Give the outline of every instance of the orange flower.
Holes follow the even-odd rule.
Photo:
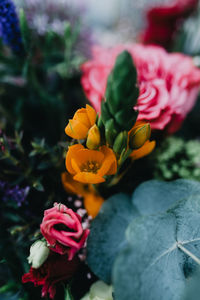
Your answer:
[[[87,211],[88,215],[92,216],[92,218],[95,218],[98,214],[101,207],[104,202],[104,199],[96,193],[91,191],[84,195],[84,206]]]
[[[85,139],[87,136],[89,129],[95,124],[96,118],[97,115],[95,111],[90,105],[86,105],[86,108],[84,108],[78,109],[74,115],[73,119],[70,119],[68,124],[65,129],[65,133],[69,136],[75,139]]]
[[[88,132],[87,140],[86,145],[88,149],[94,150],[98,148],[100,144],[101,138],[99,129],[95,123],[90,129]]]
[[[99,150],[90,150],[85,148],[80,144],[76,144],[69,147],[66,157],[66,167],[69,173],[73,174],[73,179],[80,182],[85,183],[90,183],[95,184],[100,183],[106,181],[102,176],[109,175],[114,175],[117,171],[117,162],[113,150],[105,146],[100,147]]]
[[[86,189],[84,188],[84,184],[81,183],[74,180],[73,179],[71,175],[67,172],[63,172],[61,175],[61,178],[63,186],[67,193],[78,195],[84,196],[86,192]]]
[[[129,146],[133,149],[134,149],[130,155],[130,156],[132,160],[136,160],[148,155],[149,154],[154,150],[156,144],[155,141],[149,141],[149,139],[151,135],[151,130],[150,125],[151,124],[140,121],[137,121],[133,127],[129,132]]]
[[[146,141],[144,145],[140,148],[136,150],[132,150],[134,151],[130,154],[130,156],[132,160],[136,160],[148,155],[154,150],[156,143],[155,141],[148,141],[150,140]]]
[[[84,198],[84,206],[87,211],[88,215],[92,216],[92,219],[96,217],[104,201],[104,199],[96,192],[92,186],[93,185],[85,185],[82,183],[75,181],[69,173],[65,172],[61,174],[61,178],[63,186],[66,191],[67,192],[71,194],[80,195]]]
[[[149,123],[141,122],[136,122],[132,129],[129,132],[129,144],[131,149],[137,149],[141,148],[150,137],[151,135],[151,128]]]

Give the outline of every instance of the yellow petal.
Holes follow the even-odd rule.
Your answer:
[[[156,143],[155,141],[147,141],[142,147],[136,150],[133,150],[133,151],[130,156],[132,158],[130,159],[136,160],[148,155],[149,154],[154,150]]]
[[[88,131],[88,127],[87,127],[82,123],[77,120],[69,120],[69,122],[65,129],[65,133],[69,136],[75,139],[85,139],[87,136]]]
[[[77,153],[75,160],[77,160],[76,161],[80,168],[82,164],[92,161],[94,162],[98,162],[100,167],[104,159],[104,154],[99,151],[86,149],[80,149]]]
[[[76,173],[72,166],[71,161],[72,159],[76,159],[77,153],[79,150],[85,148],[80,144],[76,144],[74,145],[69,147],[68,150],[66,157],[66,162],[65,160],[66,168],[67,169],[69,173],[74,174]]]
[[[101,139],[100,133],[99,129],[95,123],[89,130],[88,133],[86,145],[87,145],[87,148],[92,149],[90,150],[97,149],[99,147]]]
[[[81,172],[77,174],[73,177],[73,179],[83,183],[86,183],[97,184],[105,181],[105,179],[97,174],[96,174],[89,172]]]
[[[90,105],[86,104],[86,109],[88,117],[90,121],[90,125],[93,126],[96,121],[97,114],[96,113],[96,112]]]
[[[112,161],[108,160],[110,159],[105,159],[101,167],[98,171],[97,174],[102,177],[105,175],[109,175],[108,172],[109,171],[111,167]]]
[[[103,147],[100,147],[100,151],[105,155],[104,161],[102,165],[102,166],[98,172],[98,174],[102,176],[107,175],[112,175],[116,173],[117,171],[117,162],[116,157],[112,149],[109,148],[105,146],[101,146]]]
[[[61,174],[61,178],[62,182],[64,188],[67,193],[79,195],[84,196],[86,192],[86,191],[83,184],[78,182],[74,180],[73,181],[72,175],[66,172],[64,172]]]
[[[82,172],[81,171],[77,163],[76,164],[76,160],[72,158],[71,161],[71,165],[73,169],[75,172],[76,173]]]
[[[92,216],[92,218],[95,218],[97,215],[104,201],[104,199],[100,196],[96,194],[91,192],[91,193],[86,194],[84,197],[84,206],[87,211],[88,215]]]
[[[91,127],[90,121],[88,117],[87,110],[84,108],[80,108],[82,109],[78,109],[73,118],[73,120],[77,120],[81,123],[85,125],[88,129]]]

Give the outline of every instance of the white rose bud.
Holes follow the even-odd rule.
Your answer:
[[[90,291],[80,300],[113,300],[112,292],[113,292],[112,286],[110,286],[105,283],[101,281],[97,281],[91,286]]]
[[[37,240],[39,241],[34,242],[32,246],[30,248],[30,254],[28,258],[27,257],[29,264],[32,264],[32,267],[36,269],[38,269],[46,260],[48,256],[50,251],[48,247],[47,246],[46,242],[41,240]]]

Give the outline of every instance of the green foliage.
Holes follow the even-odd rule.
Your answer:
[[[27,55],[18,57],[13,56],[2,49],[0,56],[0,94],[1,98],[0,111],[0,128],[6,131],[7,135],[12,135],[14,130],[18,131],[23,130],[26,137],[29,141],[35,138],[41,138],[45,137],[47,143],[53,145],[64,138],[64,129],[68,119],[78,107],[80,107],[84,101],[83,93],[80,84],[80,74],[79,67],[83,58],[77,55],[74,49],[79,32],[77,28],[71,28],[70,24],[66,23],[66,33],[63,37],[49,31],[44,37],[40,37],[34,34],[28,27],[23,10],[20,10],[20,23],[24,42],[27,51]]]
[[[73,300],[73,298],[70,288],[69,284],[65,290],[65,296],[64,300]]]
[[[64,129],[68,120],[80,106],[85,105],[85,101],[80,82],[80,64],[84,61],[81,46],[77,49],[81,32],[80,24],[74,24],[66,23],[64,35],[59,35],[50,31],[42,36],[38,35],[36,31],[30,29],[24,11],[20,9],[19,18],[22,38],[25,49],[25,55],[16,56],[0,42],[0,149],[0,216],[1,220],[0,233],[1,238],[0,249],[0,258],[2,262],[0,266],[0,298],[17,300],[34,299],[40,299],[41,288],[32,290],[28,286],[26,295],[24,291],[27,286],[22,285],[21,277],[29,268],[27,261],[30,246],[40,235],[39,227],[41,222],[44,210],[52,206],[54,202],[61,202],[71,207],[73,203],[67,203],[68,196],[64,190],[61,181],[61,173],[66,171],[64,162],[66,150],[69,144]],[[5,183],[9,187],[9,191],[22,190],[28,191],[25,198],[21,204],[12,192],[10,197],[5,197],[5,192],[2,187]],[[66,299],[72,299],[71,293],[67,293]],[[64,292],[61,288],[62,300],[64,297]],[[60,300],[58,292],[56,297]]]
[[[170,183],[153,180],[142,184],[136,189],[131,200],[131,198],[122,194],[111,197],[103,206],[99,214],[92,224],[90,236],[88,242],[88,262],[91,269],[96,274],[103,280],[110,283],[112,271],[112,283],[114,284],[115,300],[132,299],[142,300],[151,299],[157,300],[162,299],[181,299],[186,287],[186,278],[192,276],[193,272],[197,265],[194,256],[199,262],[200,244],[199,228],[200,208],[200,183],[188,180],[178,180]]]
[[[23,9],[20,9],[19,17],[21,33],[22,37],[22,39],[25,49],[27,53],[31,50],[31,44],[32,46],[31,39],[31,32],[28,26],[25,14]]]
[[[154,167],[155,169],[154,174],[155,178],[166,180],[171,180],[179,178],[184,178],[189,179],[200,180],[200,142],[197,140],[186,141],[180,138],[176,137],[170,137],[163,142],[160,148],[157,149],[154,154]]]

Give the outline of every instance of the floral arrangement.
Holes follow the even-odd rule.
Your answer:
[[[0,161],[1,228],[0,261],[0,298],[18,300],[40,299],[69,300],[161,300],[198,299],[200,254],[200,211],[199,100],[200,85],[199,48],[187,50],[188,39],[193,40],[195,36],[186,25],[198,21],[197,1],[176,1],[168,6],[153,8],[148,14],[149,28],[143,41],[117,45],[107,48],[93,44],[84,16],[86,12],[82,5],[72,7],[68,1],[23,1],[1,0],[0,7]],[[178,31],[178,19],[185,23],[182,30]],[[146,45],[146,43],[158,44],[170,48],[171,52],[157,45]],[[197,15],[188,17],[194,10]],[[162,33],[162,40],[155,32]]]

